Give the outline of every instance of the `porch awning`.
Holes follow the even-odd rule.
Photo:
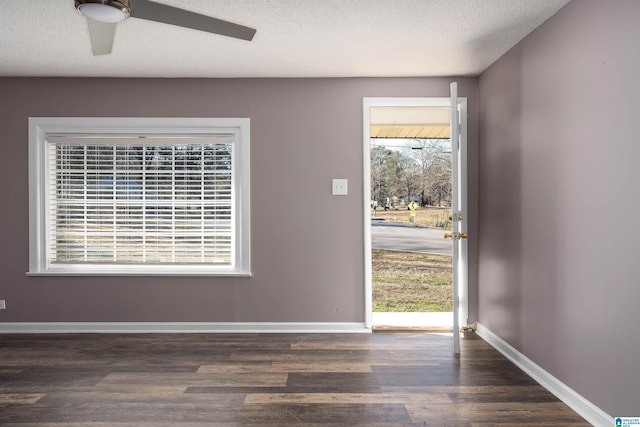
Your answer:
[[[419,139],[448,139],[450,136],[450,108],[446,107],[371,107],[370,112],[370,134],[371,138],[396,138]]]

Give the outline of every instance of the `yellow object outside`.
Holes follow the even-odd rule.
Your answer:
[[[415,221],[416,213],[417,212],[415,212],[418,206],[418,204],[414,201],[413,200],[408,204],[409,214],[409,221],[413,223]]]

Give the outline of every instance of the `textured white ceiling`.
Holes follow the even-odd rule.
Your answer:
[[[362,76],[449,76],[478,75],[516,43],[565,5],[570,0],[157,0],[163,3],[252,27],[258,30],[253,42],[241,41],[203,32],[132,18],[118,25],[112,55],[92,56],[86,20],[75,9],[73,0],[3,0],[0,12],[0,76],[106,76],[129,77],[339,77]]]

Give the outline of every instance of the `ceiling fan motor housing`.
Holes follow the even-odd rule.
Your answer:
[[[130,11],[129,0],[75,0],[75,8],[87,17],[100,22],[109,23],[115,23],[123,21],[130,16]]]

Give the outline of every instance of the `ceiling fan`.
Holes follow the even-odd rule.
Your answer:
[[[144,19],[208,32],[239,39],[251,41],[256,33],[255,29],[182,9],[146,0],[75,0],[75,8],[87,17],[93,54],[100,55],[111,53],[113,41],[117,24],[129,17]]]

